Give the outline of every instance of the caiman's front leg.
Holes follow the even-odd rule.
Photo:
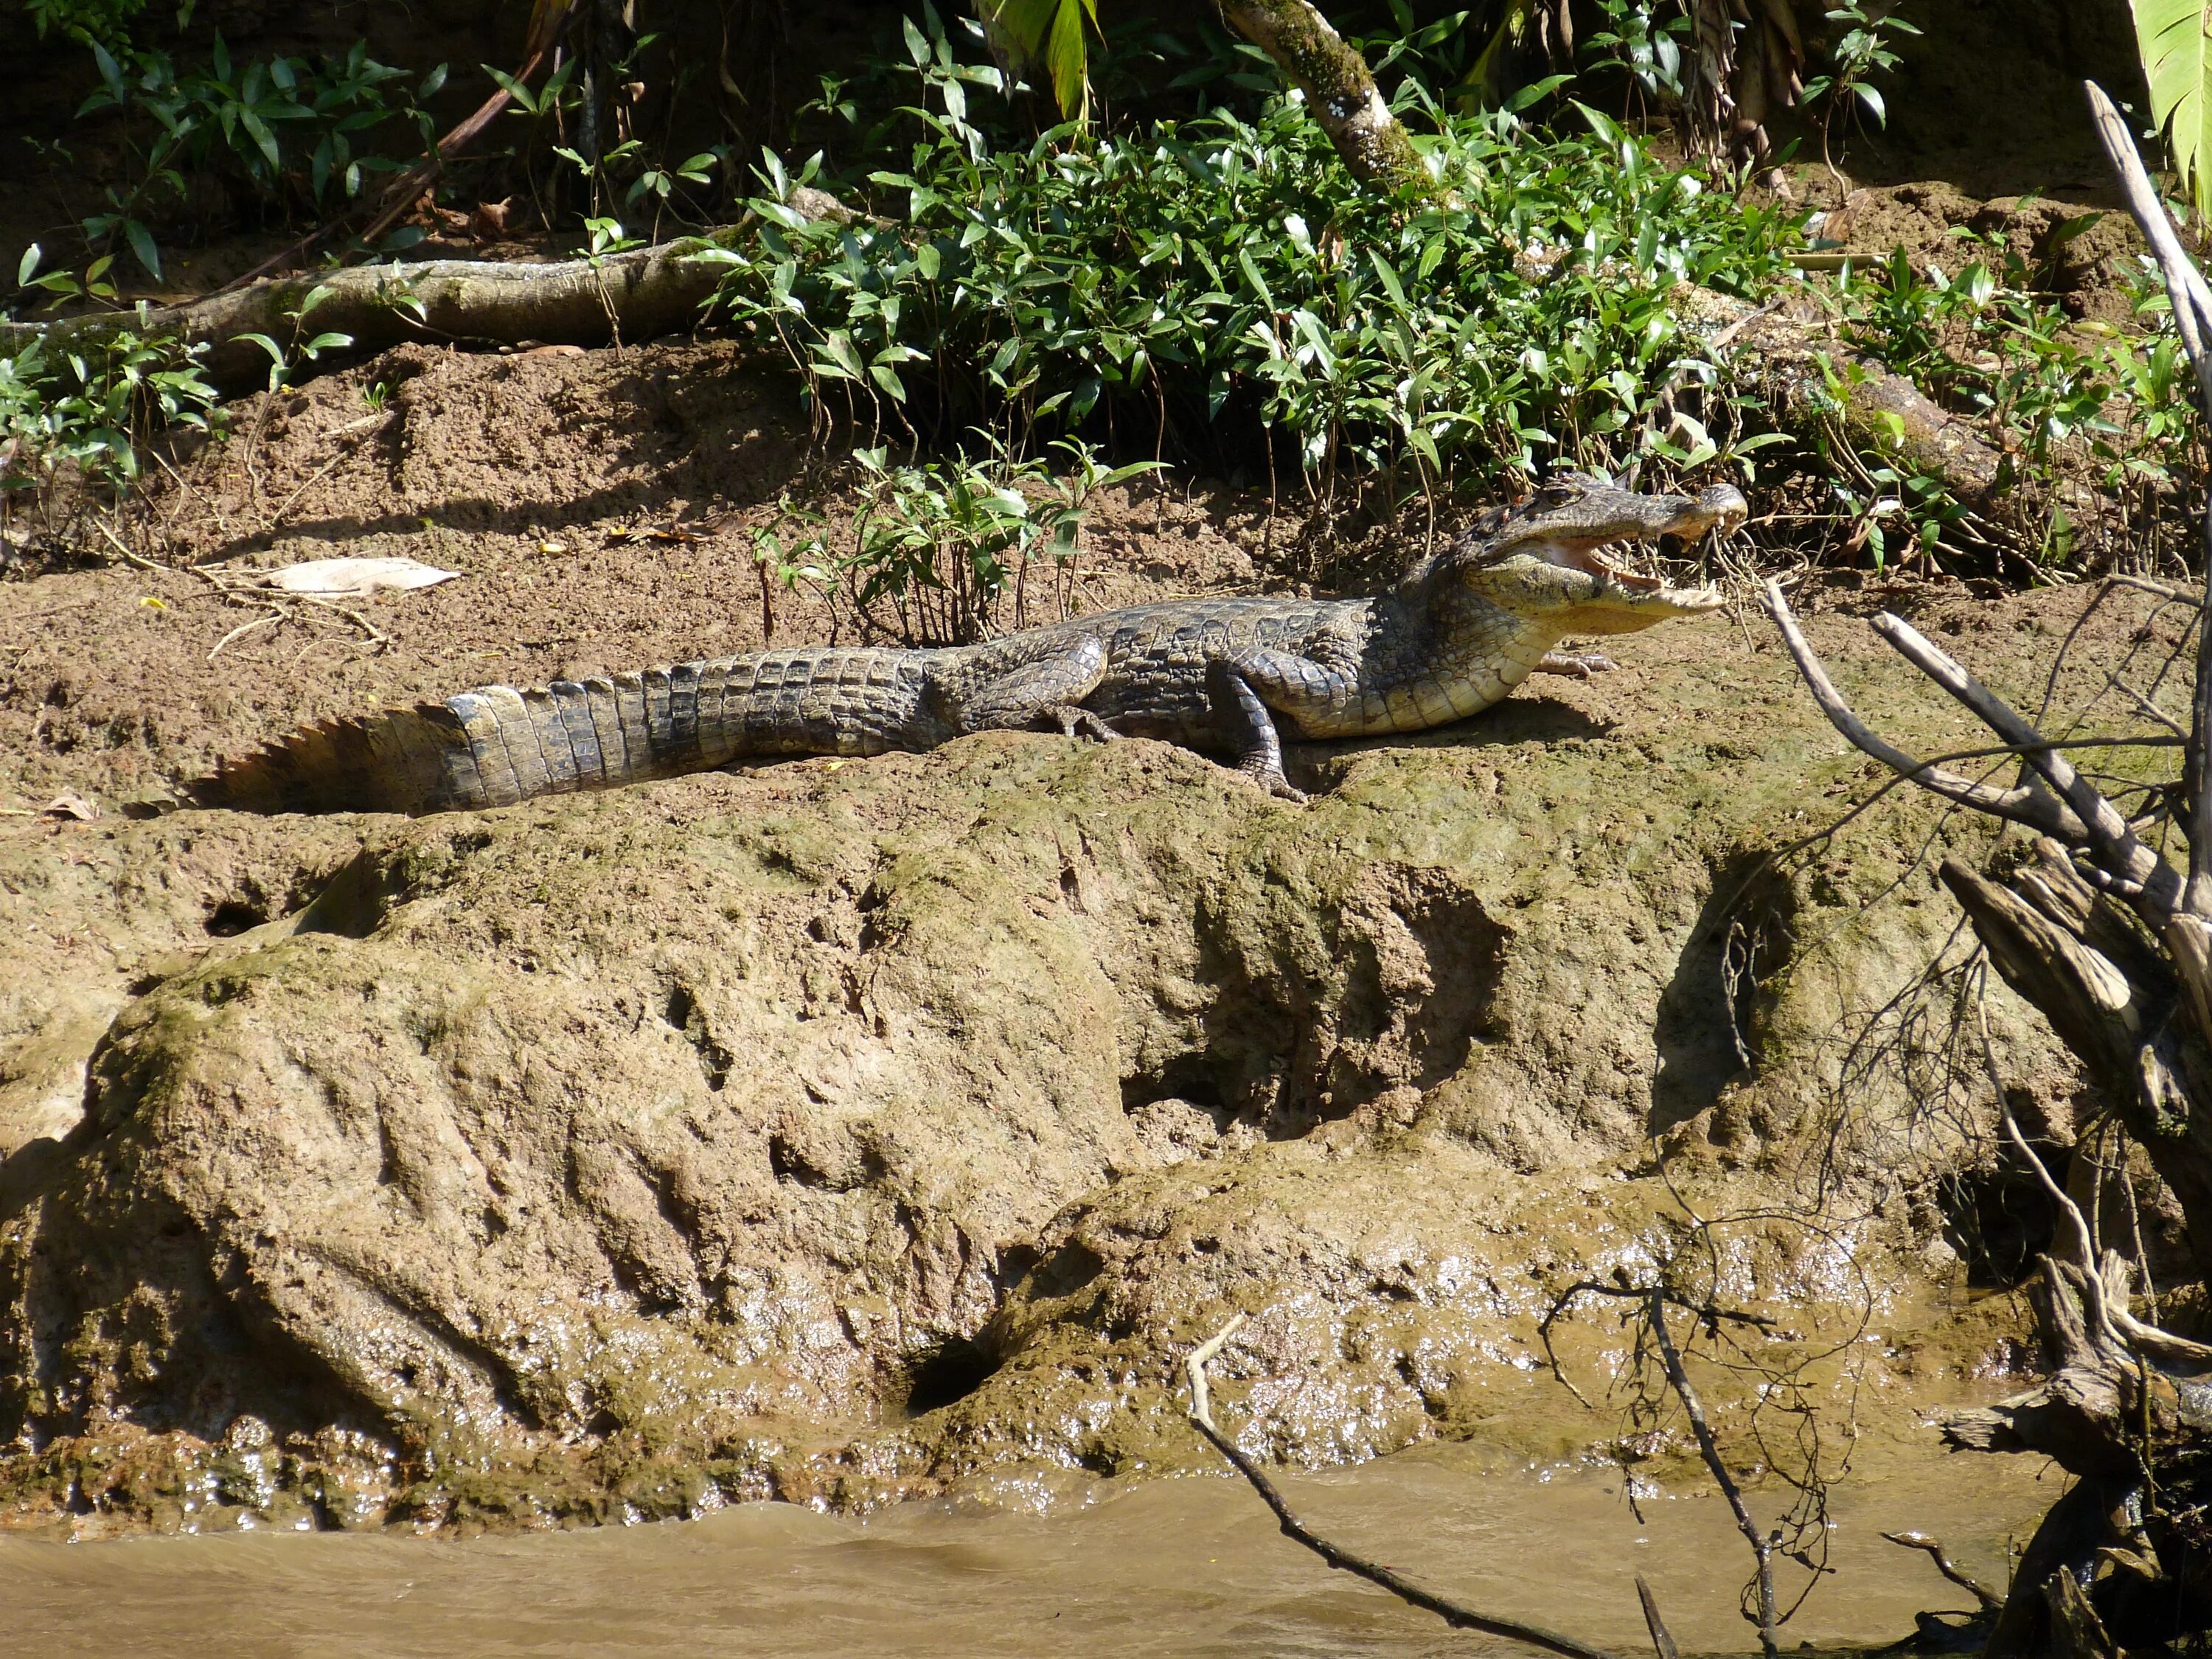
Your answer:
[[[959,726],[963,732],[1026,728],[1049,721],[1066,737],[1083,733],[1105,741],[1121,737],[1093,712],[1079,706],[1098,685],[1105,670],[1104,641],[1095,635],[1085,635],[1065,650],[1024,662],[981,684],[960,702]]]
[[[1288,781],[1283,771],[1280,738],[1272,710],[1281,710],[1303,727],[1305,714],[1322,719],[1341,713],[1358,691],[1348,674],[1286,651],[1255,650],[1208,663],[1207,684],[1218,726],[1225,744],[1237,756],[1237,769],[1281,799],[1302,802],[1308,798]]]

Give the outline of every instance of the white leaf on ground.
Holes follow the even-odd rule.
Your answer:
[[[45,806],[40,816],[50,818],[89,822],[98,818],[98,807],[74,792],[64,790]]]
[[[406,557],[341,557],[310,561],[285,567],[267,576],[267,586],[285,592],[318,598],[360,597],[379,588],[412,589],[430,586],[454,578],[461,573],[431,567]]]

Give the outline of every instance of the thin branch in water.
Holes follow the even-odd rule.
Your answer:
[[[1276,1516],[1284,1534],[1320,1556],[1330,1566],[1369,1580],[1410,1604],[1437,1614],[1454,1628],[1473,1630],[1518,1641],[1569,1659],[1619,1659],[1607,1650],[1539,1626],[1474,1610],[1428,1589],[1392,1569],[1349,1552],[1316,1534],[1298,1518],[1267,1474],[1217,1425],[1212,1414],[1206,1367],[1246,1322],[1240,1313],[1187,1357],[1186,1370],[1192,1402],[1188,1416],[1193,1426],[1242,1474]]]
[[[2005,1596],[1991,1590],[1959,1568],[1948,1558],[1940,1540],[1916,1531],[1885,1532],[1881,1536],[1895,1545],[1927,1553],[1942,1577],[1972,1594],[1985,1612],[1996,1612],[2004,1606]]]
[[[1700,1401],[1688,1376],[1666,1320],[1666,1297],[1656,1290],[1651,1294],[1647,1317],[1669,1382],[1690,1421],[1702,1457],[1723,1492],[1740,1529],[1753,1549],[1758,1567],[1758,1621],[1764,1653],[1771,1659],[1778,1653],[1776,1611],[1771,1557],[1774,1539],[1761,1534],[1751,1516],[1740,1488],[1722,1458]]]
[[[1680,1659],[1679,1648],[1664,1622],[1655,1595],[1646,1579],[1639,1574],[1634,1581],[1656,1659]]]

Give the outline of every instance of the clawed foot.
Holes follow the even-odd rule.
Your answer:
[[[1123,736],[1093,711],[1078,706],[1060,705],[1042,710],[1041,718],[1053,722],[1062,737],[1072,738],[1080,735],[1102,742],[1120,740]]]
[[[1537,672],[1586,680],[1600,673],[1614,672],[1619,665],[1601,653],[1548,653],[1537,665]]]
[[[1261,766],[1241,766],[1237,769],[1239,775],[1267,791],[1273,797],[1296,804],[1304,804],[1310,800],[1308,794],[1294,787],[1279,769]]]

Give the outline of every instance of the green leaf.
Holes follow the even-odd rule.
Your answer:
[[[1086,16],[1096,28],[1092,0],[1059,0],[1045,48],[1045,62],[1052,79],[1056,102],[1062,114],[1073,120],[1088,115],[1087,44],[1084,27]]]
[[[142,265],[155,280],[161,281],[161,275],[158,252],[149,229],[141,221],[133,218],[124,221],[125,235],[135,256]]]
[[[20,263],[17,279],[19,287],[29,286],[42,256],[42,250],[38,243],[33,242],[26,250]]]
[[[2204,166],[2212,146],[2212,25],[2201,0],[2131,0],[2154,124],[2166,134],[2175,167],[2201,216],[2212,216],[2212,180],[2208,180]]]

